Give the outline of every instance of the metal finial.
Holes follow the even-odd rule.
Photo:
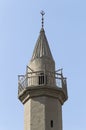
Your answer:
[[[41,11],[42,19],[42,29],[44,26],[44,17],[42,17],[46,14],[45,13],[44,11]]]

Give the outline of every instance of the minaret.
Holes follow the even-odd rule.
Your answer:
[[[26,74],[24,75],[19,75],[18,78],[18,97],[24,106],[24,130],[62,130],[62,107],[63,103],[67,100],[68,96],[67,95],[67,87],[66,78],[63,76],[62,69],[60,69],[56,71],[55,68],[55,62],[51,53],[47,39],[45,34],[44,27],[44,19],[43,17],[44,13],[43,11],[41,12],[42,16],[42,28],[41,28],[39,36],[34,49],[32,57],[29,63],[26,68]]]

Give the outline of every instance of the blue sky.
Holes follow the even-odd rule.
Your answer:
[[[68,90],[69,100],[64,104],[63,109],[63,130],[82,130],[80,129],[86,130],[86,100],[85,102],[86,96],[86,82],[85,84],[86,78],[86,0],[55,0],[51,1],[45,0],[35,0],[37,1],[31,0],[0,0],[0,88],[1,92],[0,97],[0,130],[23,130],[24,121],[23,116],[23,106],[17,98],[18,85],[18,81],[17,74],[24,74],[26,70],[26,66],[31,58],[34,47],[40,31],[41,25],[41,18],[40,11],[43,10],[46,12],[44,25],[47,38],[54,58],[56,63],[56,69],[63,68],[64,75],[68,78]]]

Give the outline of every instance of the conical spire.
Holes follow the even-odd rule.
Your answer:
[[[39,36],[36,44],[33,52],[32,59],[30,60],[34,60],[34,59],[43,57],[48,58],[52,60],[53,60],[53,59],[49,46],[45,33],[44,29],[42,28],[40,32],[40,35]]]
[[[34,72],[37,71],[46,71],[46,74],[49,69],[51,72],[55,72],[55,63],[51,52],[49,46],[45,33],[44,28],[44,20],[43,15],[44,17],[44,12],[41,12],[42,16],[42,25],[39,36],[36,43],[32,56],[32,57],[29,64],[28,65],[30,69],[30,71],[33,70]]]

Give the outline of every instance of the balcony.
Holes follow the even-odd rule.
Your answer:
[[[41,87],[39,86],[45,86],[45,85],[50,87],[54,87],[55,86],[59,88],[63,89],[63,90],[67,95],[67,89],[66,80],[65,76],[64,78],[61,70],[58,74],[58,70],[57,72],[48,72],[47,70],[46,74],[44,71],[36,71],[34,72],[29,72],[25,75],[19,75],[18,78],[18,95],[22,92],[27,88],[30,87],[35,87],[33,86],[37,87],[35,86],[39,87],[37,86]]]

